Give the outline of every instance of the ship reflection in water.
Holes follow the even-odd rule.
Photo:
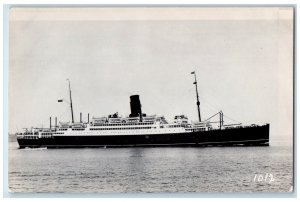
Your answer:
[[[286,192],[291,191],[293,174],[293,168],[292,147],[284,146],[256,147],[151,147],[143,148],[137,147],[96,149],[92,148],[78,149],[58,149],[30,150],[18,149],[17,142],[10,142],[9,161],[9,189],[13,192],[56,192],[79,193],[134,193],[189,192]],[[273,175],[274,181],[257,181],[260,176],[265,177],[267,173]]]

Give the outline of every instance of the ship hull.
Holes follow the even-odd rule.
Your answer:
[[[137,135],[125,135],[103,136],[88,136],[90,135],[81,136],[74,134],[74,136],[55,136],[51,138],[25,139],[18,139],[19,146],[20,148],[33,147],[62,148],[103,147],[121,147],[144,146],[269,146],[269,124],[262,126],[257,126],[220,130],[216,130],[186,133],[179,133],[144,135],[143,134]]]

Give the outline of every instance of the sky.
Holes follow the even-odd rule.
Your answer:
[[[58,121],[71,121],[70,107],[67,102],[57,103],[58,99],[69,100],[67,79],[70,79],[72,92],[75,121],[79,121],[79,113],[83,112],[83,120],[87,121],[87,112],[92,117],[101,117],[117,112],[124,117],[130,114],[130,95],[139,94],[142,105],[142,111],[148,115],[163,115],[171,122],[175,115],[186,114],[190,120],[197,121],[196,97],[192,70],[197,74],[201,113],[202,120],[222,110],[225,116],[224,120],[232,123],[227,117],[246,124],[258,124],[271,123],[270,138],[291,142],[293,134],[293,10],[288,8],[179,8],[172,8],[10,8],[9,37],[9,133],[15,133],[27,127],[49,127],[49,117],[58,117]]]

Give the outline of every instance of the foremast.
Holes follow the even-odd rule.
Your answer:
[[[70,81],[68,78],[67,80],[69,84],[69,88],[70,102],[71,113],[72,119],[72,123],[74,123],[73,109],[72,102],[71,89],[70,85]]]

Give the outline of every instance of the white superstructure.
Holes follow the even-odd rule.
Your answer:
[[[145,135],[185,133],[202,130],[201,131],[209,130],[208,124],[203,123],[194,128],[195,123],[189,123],[187,117],[183,115],[175,116],[173,123],[168,123],[164,117],[159,117],[154,115],[143,117],[143,122],[140,122],[138,117],[128,117],[124,118],[120,117],[93,117],[91,122],[87,123],[79,122],[72,123],[66,122],[60,122],[58,126],[53,126],[50,130],[50,128],[43,129],[43,128],[26,129],[25,133],[19,133],[17,138],[25,138],[25,136],[28,138],[50,138],[54,136],[103,136],[126,135]]]

